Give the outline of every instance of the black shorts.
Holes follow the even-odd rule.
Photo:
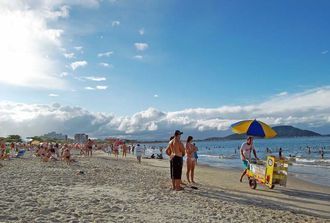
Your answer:
[[[172,159],[170,165],[171,163],[171,178],[175,180],[181,180],[182,171],[183,163],[183,158],[178,156],[174,156]]]
[[[172,180],[173,178],[173,162],[171,158],[170,163],[170,176]]]

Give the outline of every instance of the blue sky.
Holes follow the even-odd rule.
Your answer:
[[[1,70],[0,87],[0,101],[14,103],[51,105],[58,102],[61,106],[80,107],[91,113],[103,112],[119,120],[134,119],[134,115],[148,111],[152,108],[165,114],[199,108],[208,109],[251,105],[258,106],[277,99],[280,94],[283,99],[318,92],[320,89],[328,94],[330,81],[330,38],[329,20],[330,2],[326,1],[155,1],[102,0],[44,2],[39,0],[15,1],[0,3],[0,10],[6,10],[2,16],[13,21],[2,41],[2,61],[9,65]],[[328,125],[329,114],[325,112],[322,117],[323,122],[306,121],[306,117],[311,117],[311,113],[306,113],[303,119],[296,113],[289,114],[293,117],[300,117],[300,121],[293,122],[270,119],[271,124],[295,124],[307,128],[314,128],[330,132]],[[120,123],[115,134],[146,134],[148,128],[131,131],[120,130]],[[216,119],[232,121],[230,112],[214,115],[209,121]],[[226,129],[218,124],[216,127],[207,126],[213,135]],[[166,131],[177,126],[169,125],[173,120],[167,118]],[[160,132],[161,127],[156,122],[157,129],[151,128],[150,132]],[[328,108],[321,102],[314,109],[322,107],[322,112]],[[29,21],[28,25],[19,19],[18,13]],[[201,132],[197,124],[187,128]],[[237,119],[251,117],[247,114],[235,117]],[[75,62],[86,65],[73,68]],[[187,122],[191,121],[190,116],[186,114]],[[30,26],[28,31],[23,31],[25,26]],[[155,124],[156,119],[145,125]],[[262,114],[263,118],[273,118]]]

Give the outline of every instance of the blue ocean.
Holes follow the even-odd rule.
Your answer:
[[[289,173],[303,180],[330,187],[330,137],[301,137],[297,138],[286,138],[264,139],[254,139],[254,145],[257,151],[257,154],[260,159],[266,159],[266,155],[279,155],[279,149],[282,148],[282,155],[290,159]],[[242,168],[239,153],[239,148],[244,141],[245,140],[230,140],[226,141],[212,141],[196,142],[196,146],[198,147],[198,163],[205,164],[215,167],[228,168]],[[146,145],[146,155],[150,155],[153,153],[159,153],[159,148],[168,146],[166,143],[155,144],[150,144]],[[323,160],[321,157],[321,148],[323,148],[324,153]]]

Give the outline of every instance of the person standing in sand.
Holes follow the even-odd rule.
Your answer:
[[[126,158],[127,152],[127,147],[125,143],[123,143],[122,148],[122,158]]]
[[[174,188],[177,192],[184,189],[180,186],[181,182],[182,171],[183,163],[183,157],[185,154],[185,150],[180,138],[183,133],[182,131],[176,130],[174,134],[174,138],[170,141],[169,145],[169,149],[171,153],[170,157],[172,161],[172,167],[173,173],[172,171],[174,182]]]
[[[170,158],[170,175],[172,183],[172,188],[174,191],[175,187],[175,182],[173,176],[173,164],[171,154],[172,154],[170,146],[170,145],[169,143],[165,151],[165,152]],[[169,142],[174,139],[174,136],[171,136]]]
[[[194,155],[197,150],[197,149],[192,143],[193,138],[192,136],[188,136],[186,143],[186,151],[187,157],[186,161],[187,165],[187,169],[186,176],[189,183],[196,183],[194,182],[194,178],[195,160],[196,162],[195,157]],[[189,176],[190,174],[190,178],[189,180]],[[190,180],[191,178],[191,182]]]
[[[240,149],[240,153],[242,162],[243,162],[243,166],[244,170],[240,178],[240,182],[242,182],[243,177],[245,176],[248,169],[249,163],[251,156],[251,151],[253,150],[254,157],[258,160],[259,159],[256,154],[256,151],[253,144],[253,138],[252,136],[248,136],[247,141],[243,143]]]
[[[114,155],[117,161],[118,159],[119,149],[119,145],[115,143],[113,146],[113,149]]]
[[[86,144],[87,156],[90,156],[88,155],[92,156],[93,145],[93,141],[90,139],[89,138]]]
[[[140,162],[141,164],[141,159],[143,151],[143,148],[139,145],[141,144],[137,144],[137,146],[135,148],[135,153],[139,164]]]

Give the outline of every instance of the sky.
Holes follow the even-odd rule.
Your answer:
[[[167,139],[177,128],[198,138],[226,135],[230,133],[230,125],[240,120],[257,118],[271,125],[292,125],[326,134],[330,132],[330,4],[328,0],[310,1],[299,0],[289,1],[248,1],[238,0],[234,1],[214,0],[204,1],[108,0],[2,0],[0,4],[0,60],[0,135],[19,134],[23,136],[40,135],[52,131],[56,131],[72,136],[80,131],[99,138],[111,136],[136,139]]]

